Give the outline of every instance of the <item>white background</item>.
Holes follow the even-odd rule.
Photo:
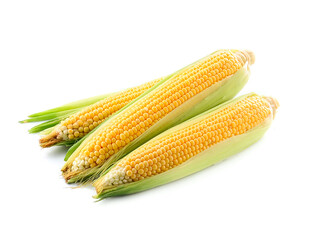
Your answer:
[[[0,20],[1,158],[0,239],[220,239],[315,239],[315,217],[314,96],[314,8],[309,1],[104,1],[8,1],[0,2]],[[26,132],[32,125],[20,125],[17,121],[24,119],[28,114],[87,97],[110,92],[136,85],[170,73],[220,48],[252,49],[256,55],[256,63],[252,67],[252,75],[249,82],[240,94],[255,92],[276,97],[281,105],[273,125],[261,141],[239,154],[215,166],[179,181],[145,192],[125,197],[114,198],[95,203],[93,197],[95,191],[91,188],[70,189],[61,177],[60,170],[66,150],[61,147],[41,150],[38,144],[39,135],[30,135]]]

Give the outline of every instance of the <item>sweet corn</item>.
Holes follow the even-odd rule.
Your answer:
[[[236,152],[241,150],[259,139],[268,128],[274,116],[279,103],[274,99],[259,96],[255,94],[250,94],[232,101],[200,115],[195,118],[170,129],[146,143],[119,161],[103,176],[95,181],[94,185],[98,194],[97,198],[102,198],[119,195],[129,194],[147,189],[178,179],[193,173],[213,164]]]
[[[124,107],[142,94],[147,90],[164,78],[160,78],[149,82],[139,86],[125,90],[109,96],[104,99],[97,102],[84,108],[78,112],[69,116],[54,128],[51,133],[45,136],[40,139],[40,144],[42,148],[50,147],[56,144],[65,143],[71,141],[75,141],[83,137],[95,128],[101,123],[115,113]]]
[[[98,173],[109,167],[113,163],[154,136],[169,128],[221,103],[234,97],[247,81],[249,76],[249,65],[254,62],[254,57],[252,53],[247,51],[229,50],[220,50],[179,71],[172,76],[167,78],[159,83],[157,87],[151,89],[143,96],[119,113],[114,116],[103,124],[93,133],[76,149],[62,169],[64,178],[72,182],[79,181],[87,177],[96,177]]]

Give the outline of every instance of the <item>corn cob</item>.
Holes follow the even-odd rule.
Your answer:
[[[89,177],[96,178],[99,173],[103,171],[116,161],[159,133],[198,114],[234,97],[247,82],[249,75],[249,65],[254,62],[254,56],[251,52],[234,50],[220,50],[210,55],[179,71],[173,75],[163,80],[140,98],[122,111],[111,118],[103,124],[95,132],[90,135],[79,145],[73,147],[77,148],[70,157],[62,169],[63,175],[66,181],[73,182],[80,181]]]
[[[249,94],[233,100],[170,129],[149,141],[119,161],[103,176],[94,182],[94,185],[98,194],[96,197],[100,199],[108,197],[134,193],[155,187],[181,178],[203,169],[245,148],[261,138],[270,125],[273,119],[279,103],[275,99],[268,97],[262,97],[255,94]]]
[[[52,146],[58,144],[63,144],[78,140],[86,135],[101,123],[108,118],[113,114],[124,107],[133,100],[137,98],[147,90],[152,87],[162,79],[162,78],[148,82],[144,84],[137,87],[131,88],[111,95],[91,105],[87,106],[78,112],[71,115],[55,127],[48,135],[41,138],[40,141],[40,146],[44,148]]]

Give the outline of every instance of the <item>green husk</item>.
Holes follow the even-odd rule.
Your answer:
[[[44,114],[40,116],[33,117],[25,120],[20,121],[20,123],[25,123],[36,122],[47,121],[57,119],[63,119],[63,118],[68,116],[72,114],[77,111],[79,111],[76,109],[71,109],[73,110],[68,110],[57,112]]]
[[[94,197],[100,200],[110,197],[131,194],[139,192],[159,186],[182,178],[202,170],[227,158],[245,149],[260,139],[271,125],[272,119],[272,115],[262,123],[262,124],[241,135],[235,136],[216,145],[190,159],[186,162],[168,171],[133,183],[129,183],[104,190]],[[234,103],[242,99],[255,94],[251,93],[230,101],[199,115],[196,117],[170,129],[155,138],[159,138],[172,132],[186,127],[205,118],[226,106]],[[96,182],[101,180],[97,179]]]
[[[165,130],[187,120],[232,98],[241,90],[248,80],[250,72],[247,63],[243,67],[234,74],[219,82],[210,87],[206,90],[187,101],[158,122],[143,134],[124,148],[110,158],[101,166],[99,166],[85,170],[79,173],[75,173],[69,177],[65,177],[69,184],[70,183],[94,180],[114,163],[144,143]],[[61,170],[64,171],[70,166],[83,147],[88,143],[91,138],[97,134],[99,129],[112,121],[118,113],[99,126],[98,130],[92,133],[82,141],[76,144],[70,149],[71,153],[66,155],[67,162]],[[155,87],[151,89],[120,111],[120,113],[139,99],[158,88],[158,87],[163,88],[163,84],[171,78],[167,78]],[[175,73],[179,73],[181,70]]]
[[[59,107],[54,108],[40,112],[32,114],[27,117],[31,118],[34,118],[43,116],[48,115],[54,113],[58,113],[70,110],[72,110],[85,107],[103,99],[115,93],[112,93],[108,94],[100,95],[84,99],[83,99],[66,104]]]
[[[29,129],[28,133],[40,133],[44,135],[50,132],[49,131],[45,131],[59,124],[63,120],[75,113],[79,111],[83,108],[103,99],[113,94],[106,94],[93,97],[80,100],[70,103],[64,105],[59,107],[32,114],[28,116],[30,118],[23,120],[19,121],[19,123],[26,123],[37,122],[46,121],[39,124]],[[68,142],[60,145],[72,145]]]
[[[58,124],[59,124],[62,119],[60,118],[54,118],[56,119],[49,120],[40,124],[37,125],[28,130],[29,133],[37,133],[41,132],[45,133],[43,131],[47,129],[51,128]]]

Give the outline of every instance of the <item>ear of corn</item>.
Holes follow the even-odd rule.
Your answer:
[[[70,182],[80,181],[89,177],[94,178],[115,162],[142,144],[163,131],[203,112],[213,107],[234,97],[247,82],[249,75],[249,65],[254,62],[253,54],[247,51],[229,50],[221,50],[212,54],[177,72],[172,76],[167,78],[161,82],[156,87],[149,90],[142,96],[133,102],[119,113],[110,118],[84,140],[71,155],[62,169],[64,178]]]
[[[214,164],[246,148],[261,138],[269,127],[274,117],[275,112],[278,106],[278,102],[272,98],[261,97],[255,94],[248,94],[226,103],[219,106],[164,132],[143,145],[119,161],[103,176],[94,182],[94,185],[98,194],[96,198],[101,199],[109,197],[134,193],[149,189],[184,177],[194,173]]]
[[[162,79],[162,78],[149,82],[144,84],[137,87],[131,88],[111,95],[95,103],[83,108],[74,114],[70,115],[59,124],[50,130],[47,130],[51,132],[40,139],[40,145],[43,147],[49,147],[57,144],[60,145],[68,144],[74,142],[88,134],[90,132],[100,124],[105,121],[111,116],[152,87]],[[47,124],[44,125],[46,128]],[[43,125],[39,126],[42,127]]]
[[[63,121],[65,122],[75,114],[79,115],[81,114],[77,112],[84,112],[88,107],[92,108],[94,104],[100,103],[102,101],[106,103],[105,98],[116,96],[116,99],[129,97],[130,101],[134,99],[140,95],[160,80],[165,78],[160,78],[147,83],[140,86],[128,89],[115,93],[111,93],[97,96],[77,101],[55,108],[33,114],[28,116],[29,118],[18,122],[25,123],[46,121],[33,127],[29,131],[29,133],[36,133],[41,132],[42,135],[47,135],[56,130],[54,127]],[[55,145],[72,145],[75,141],[62,141]],[[107,99],[107,102],[110,102],[110,99]],[[133,95],[129,93],[133,91]]]

